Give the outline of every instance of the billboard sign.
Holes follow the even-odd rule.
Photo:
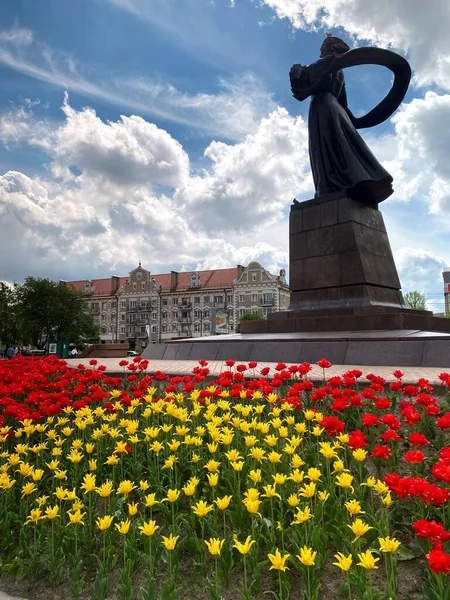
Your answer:
[[[217,310],[215,316],[215,335],[225,334],[229,334],[228,327],[228,313],[225,311],[221,311]]]

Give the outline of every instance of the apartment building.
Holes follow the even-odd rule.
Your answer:
[[[444,268],[442,275],[444,283],[444,315],[450,317],[450,268]]]
[[[85,294],[88,311],[93,315],[100,328],[100,343],[114,342],[127,343],[134,348],[142,348],[149,342],[158,342],[170,339],[205,336],[232,333],[241,316],[247,312],[258,313],[263,316],[275,311],[284,310],[289,306],[289,288],[286,282],[284,269],[276,277],[256,262],[252,262],[246,267],[239,265],[234,268],[187,272],[174,272],[154,275],[139,264],[127,277],[67,282]]]

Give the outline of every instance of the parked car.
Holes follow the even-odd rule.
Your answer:
[[[138,353],[134,350],[128,350],[127,355],[127,356],[131,357],[129,356],[138,356]]]

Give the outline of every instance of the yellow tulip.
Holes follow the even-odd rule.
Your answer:
[[[256,543],[254,539],[253,541],[249,535],[244,543],[239,542],[235,537],[233,547],[237,549],[240,553],[240,554],[245,555],[249,552],[252,546]]]
[[[380,559],[374,557],[370,550],[358,554],[358,558],[361,561],[357,564],[365,569],[369,570],[373,570],[379,568],[375,565]]]
[[[215,502],[219,509],[223,511],[227,509],[232,499],[232,496],[227,496],[227,495],[219,499],[218,497],[215,501]]]
[[[379,543],[381,551],[385,553],[389,553],[396,552],[399,547],[401,544],[401,542],[394,538],[390,538],[389,536],[385,538],[378,538]]]
[[[367,451],[362,448],[358,448],[353,451],[352,454],[354,458],[357,462],[364,462],[367,456]]]
[[[87,493],[94,491],[95,491],[96,487],[96,478],[95,474],[88,473],[84,476],[82,485],[80,487]]]
[[[353,499],[345,503],[345,507],[351,516],[355,516],[359,514],[364,514],[364,511],[362,511],[360,503],[357,500]]]
[[[313,551],[312,548],[309,548],[305,546],[299,550],[300,554],[296,556],[298,559],[303,565],[308,566],[312,566],[315,564],[315,560],[317,555],[317,551]]]
[[[280,499],[281,499],[281,496],[276,492],[276,488],[275,485],[265,485],[267,486],[263,486],[263,488],[265,492],[266,493],[262,496],[269,499],[276,497]]]
[[[258,483],[262,481],[261,469],[257,469],[255,470],[251,470],[248,475],[250,479],[251,479],[253,483]]]
[[[53,520],[54,519],[58,516],[59,510],[59,509],[58,505],[56,505],[52,507],[48,506],[45,511],[46,516],[49,520]]]
[[[114,517],[114,516],[105,515],[104,517],[98,518],[97,517],[96,524],[100,531],[104,531],[111,527]]]
[[[83,519],[85,515],[85,513],[81,513],[81,511],[80,510],[76,510],[74,511],[68,511],[67,514],[69,518],[70,522],[70,524],[80,524],[84,525],[84,523]]]
[[[108,480],[96,489],[97,494],[101,497],[106,498],[110,496],[113,491],[113,484],[112,482]]]
[[[138,486],[135,486],[132,482],[128,480],[123,480],[125,481],[120,482],[117,490],[117,494],[125,496],[127,496]]]
[[[250,514],[256,514],[260,516],[262,515],[259,512],[259,507],[262,501],[256,500],[243,499],[243,503]]]
[[[280,551],[277,548],[275,554],[268,554],[268,558],[271,563],[270,570],[274,569],[281,571],[285,571],[289,568],[285,564],[290,555],[288,554],[281,555]]]
[[[209,505],[203,500],[201,500],[196,503],[192,508],[193,513],[200,518],[202,518],[206,517],[208,513],[215,509],[214,508],[213,505]]]
[[[350,489],[353,491],[352,483],[354,478],[350,473],[340,473],[340,474],[336,476],[336,482],[335,480],[336,485],[344,489]]]
[[[178,499],[180,496],[180,491],[176,489],[168,489],[166,498],[164,498],[162,502],[167,501],[171,503],[175,503]]]
[[[120,534],[124,535],[128,533],[131,525],[131,521],[127,518],[126,520],[114,525]]]
[[[360,519],[356,519],[351,525],[347,525],[351,530],[355,536],[355,540],[361,537],[366,533],[374,527],[372,527],[366,524]]]
[[[333,563],[332,564],[336,566],[342,570],[342,571],[347,572],[350,568],[353,561],[352,556],[350,553],[347,557],[342,553],[337,553],[335,556],[337,562]]]
[[[142,525],[138,527],[140,529],[142,534],[148,537],[153,536],[159,527],[154,520],[151,520],[147,522],[144,521]]]
[[[300,509],[297,509],[297,510],[294,521],[293,520],[292,525],[297,524],[301,524],[311,519],[313,515],[312,514],[308,505],[304,510]]]
[[[128,512],[129,516],[133,516],[137,514],[138,510],[138,503],[129,503],[128,506]]]
[[[168,537],[164,536],[162,536],[162,543],[166,549],[166,550],[171,551],[173,551],[179,538],[179,536],[173,536],[171,532]]]
[[[145,502],[146,507],[152,508],[155,504],[158,504],[158,501],[156,499],[156,495],[155,493],[151,493],[145,496]]]
[[[221,540],[217,538],[210,538],[210,540],[209,541],[205,540],[205,543],[207,547],[209,552],[212,556],[216,556],[220,555],[221,551],[222,548],[225,541],[224,539]]]
[[[313,481],[311,483],[303,485],[300,489],[299,494],[303,497],[308,498],[312,498],[315,494],[316,489],[316,485]]]
[[[42,512],[40,508],[36,508],[31,510],[30,514],[24,524],[35,523],[45,518],[46,517],[42,515]]]

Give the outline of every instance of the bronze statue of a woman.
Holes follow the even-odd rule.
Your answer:
[[[317,198],[343,192],[352,198],[373,206],[393,194],[392,177],[377,160],[357,131],[358,128],[370,127],[385,121],[398,108],[406,93],[411,75],[410,66],[404,58],[387,50],[375,48],[360,48],[353,50],[341,39],[328,34],[321,47],[320,60],[310,66],[294,65],[290,72],[291,87],[294,97],[301,101],[311,96],[308,125],[310,159]],[[393,86],[386,98],[369,113],[361,118],[355,118],[348,108],[343,68],[363,64],[380,64],[394,71],[395,78]]]

